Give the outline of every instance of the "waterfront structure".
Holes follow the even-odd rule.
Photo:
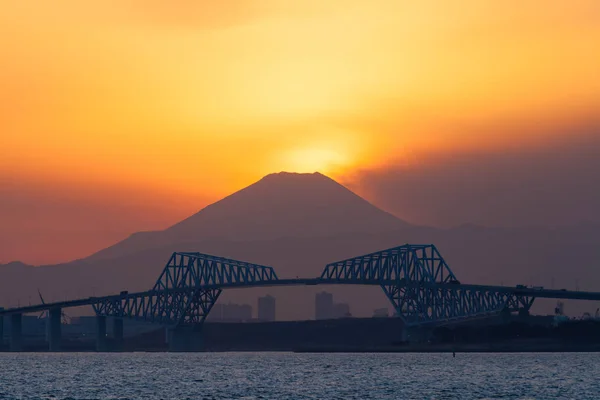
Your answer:
[[[315,320],[321,320],[330,319],[334,317],[333,295],[327,292],[320,292],[315,295]]]
[[[270,322],[276,320],[276,299],[270,295],[266,295],[266,296],[258,298],[258,313],[257,317],[259,321]]]

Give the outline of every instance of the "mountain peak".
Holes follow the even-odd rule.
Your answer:
[[[279,171],[281,172],[271,173],[263,177],[262,179],[272,179],[276,178],[303,177],[311,177],[309,176],[323,177],[327,178],[326,176],[321,173],[316,171],[311,173],[303,173],[284,171]]]
[[[267,175],[257,182],[211,205],[168,229],[169,234],[181,239],[186,237],[194,238],[211,232],[213,237],[221,237],[238,240],[259,239],[272,239],[282,237],[328,236],[343,233],[372,233],[392,230],[407,226],[405,222],[379,209],[332,179],[318,172],[312,173],[300,173],[281,172]]]
[[[214,239],[223,239],[229,241],[243,241],[272,240],[286,237],[291,238],[304,238],[327,237],[350,234],[368,234],[389,232],[399,230],[409,226],[409,224],[378,208],[327,176],[317,172],[305,174],[281,172],[268,175],[247,187],[226,197],[219,201],[206,207],[195,214],[163,231],[146,233],[142,235],[133,235],[128,239],[98,253],[95,257],[114,257],[150,248],[155,248],[181,243],[194,243]]]
[[[336,182],[320,172],[306,173],[299,173],[293,172],[281,171],[281,172],[269,174],[260,179],[257,183],[261,182],[278,183],[287,183],[308,182],[327,181],[332,182]]]
[[[331,188],[335,187],[347,189],[331,178],[319,172],[307,173],[300,173],[283,171],[281,172],[268,174],[253,184],[247,187],[248,188],[267,185],[276,186],[282,189],[286,187],[293,190],[293,188],[308,187],[315,189],[329,186]]]

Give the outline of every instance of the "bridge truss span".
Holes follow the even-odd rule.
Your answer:
[[[396,247],[328,264],[325,268],[320,279],[324,282],[364,283],[378,281],[381,287],[393,306],[396,314],[408,325],[421,325],[431,323],[440,323],[480,316],[491,315],[503,311],[512,312],[530,308],[534,298],[511,293],[499,292],[486,286],[462,286],[436,247],[431,244],[406,244]]]
[[[328,264],[321,275],[321,280],[338,280],[362,282],[368,280],[374,280],[408,282],[448,283],[458,281],[437,249],[434,245],[406,245],[401,246]]]
[[[382,289],[394,307],[397,316],[403,319],[406,325],[414,325],[437,324],[477,317],[487,316],[497,314],[503,311],[508,312],[514,312],[522,310],[529,310],[535,298],[509,293],[500,293],[484,287],[478,288],[464,288],[459,285],[446,286],[410,285],[406,286],[384,285]]]
[[[170,326],[183,325],[199,325],[203,323],[222,291],[221,289],[206,289],[200,288],[198,289],[151,291],[141,293],[127,294],[122,296],[104,299],[92,304],[95,313],[100,316],[131,319]]]
[[[279,281],[273,267],[264,266],[200,253],[174,252],[151,291],[131,294],[125,293],[119,297],[103,299],[92,305],[97,315],[133,319],[173,326],[180,325],[201,325],[220,296],[223,287],[247,286],[273,283]]]
[[[273,268],[265,266],[199,253],[175,252],[160,275],[153,289],[156,291],[177,288],[185,288],[239,284],[240,285],[276,281],[278,278]]]

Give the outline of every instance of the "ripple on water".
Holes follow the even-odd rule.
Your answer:
[[[282,353],[206,353],[184,354],[137,353],[105,354],[86,353],[76,354],[19,354],[1,353],[0,358],[0,399],[230,399],[520,399],[598,399],[600,391],[598,355],[588,353],[550,354],[459,354],[454,358],[448,354],[304,354]]]

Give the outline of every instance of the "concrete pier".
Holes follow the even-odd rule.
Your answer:
[[[22,314],[11,314],[11,326],[10,347],[10,351],[15,352],[22,351]]]
[[[171,352],[193,352],[202,351],[202,337],[200,331],[191,327],[175,327],[167,330],[167,336],[168,350]]]
[[[123,349],[124,327],[123,323],[123,319],[119,318],[115,318],[113,321],[113,331],[114,347],[114,351],[122,351]]]
[[[100,352],[104,352],[108,351],[108,343],[106,333],[107,333],[106,324],[106,317],[102,316],[96,316],[96,351]]]
[[[62,308],[53,308],[49,310],[49,314],[47,323],[49,324],[48,335],[49,351],[53,352],[57,352],[61,350],[61,326]]]

